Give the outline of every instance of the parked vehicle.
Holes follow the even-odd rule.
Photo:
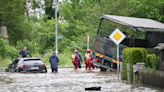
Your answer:
[[[116,50],[116,46],[114,42],[109,38],[109,35],[117,28],[121,30],[126,36],[126,37],[121,43],[119,46],[120,59],[119,59],[121,63],[122,55],[122,50],[127,47],[143,47],[147,49],[149,53],[154,53],[154,49],[153,48],[159,44],[157,43],[164,43],[164,24],[151,19],[141,18],[127,17],[123,16],[107,15],[103,15],[100,19],[100,24],[98,29],[97,34],[94,45],[94,52],[96,57],[98,61],[100,62],[96,63],[93,64],[101,69],[101,71],[105,71],[108,69],[117,69],[117,62],[116,58],[117,58]]]
[[[46,73],[47,71],[47,69],[44,63],[41,59],[35,58],[19,58],[15,59],[11,64],[9,64],[5,71],[8,72],[37,72]]]

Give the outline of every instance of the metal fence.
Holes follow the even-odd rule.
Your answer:
[[[140,78],[140,83],[142,83],[144,85],[148,85],[161,88],[163,89],[164,87],[164,72],[162,71],[148,70],[143,70],[141,71],[140,72],[140,76],[139,74]]]

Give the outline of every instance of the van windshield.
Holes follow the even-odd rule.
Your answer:
[[[124,26],[120,25],[110,21],[107,19],[102,19],[102,20],[99,30],[98,36],[103,37],[109,37],[112,32],[117,28],[125,34],[127,38],[143,39],[147,38],[146,37],[146,32],[144,31],[136,31],[133,29],[128,28]]]

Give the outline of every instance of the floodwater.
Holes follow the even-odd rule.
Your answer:
[[[99,72],[99,70],[93,70],[92,72],[88,73],[86,70],[82,69],[77,72],[73,72],[73,69],[71,68],[59,68],[59,73],[51,73],[49,69],[48,73],[10,73],[0,72],[0,76],[3,80],[0,81],[0,92],[84,92],[87,87],[101,87],[101,92],[162,92],[160,90],[144,87],[140,86],[136,87],[126,84],[122,82],[117,79],[117,74],[113,72]]]

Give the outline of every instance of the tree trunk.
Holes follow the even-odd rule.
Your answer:
[[[30,18],[28,8],[29,7],[25,4],[29,2],[30,1],[26,0],[24,4],[24,8],[26,16],[27,16],[28,22],[30,22]]]
[[[0,26],[0,38],[4,39],[6,43],[7,42],[8,44],[8,36],[7,27],[5,26]]]

